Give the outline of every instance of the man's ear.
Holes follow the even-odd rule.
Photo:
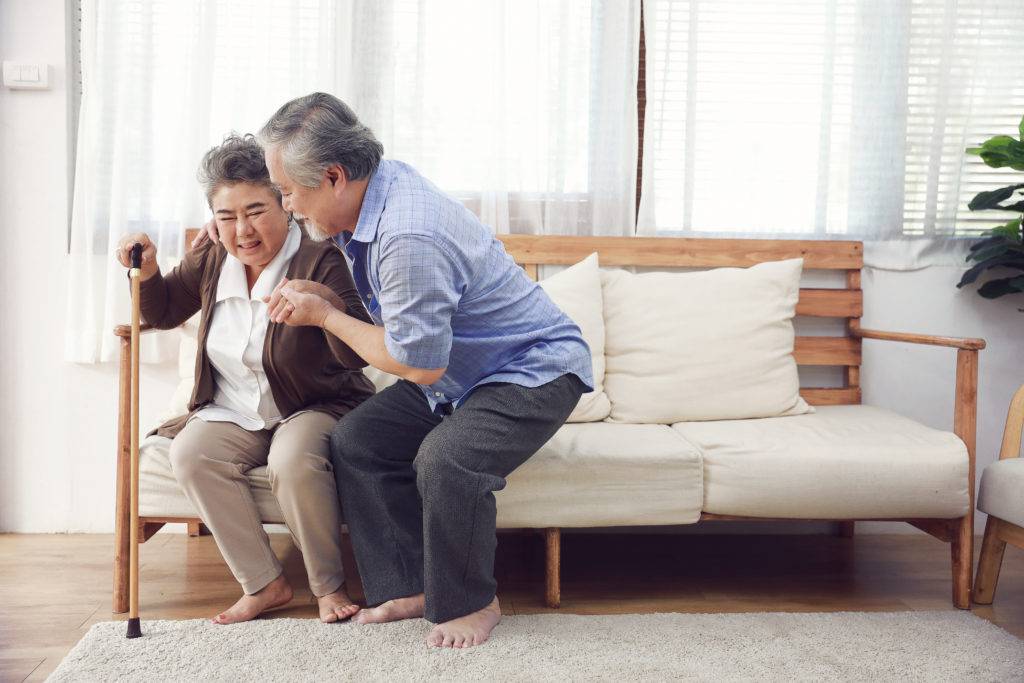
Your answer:
[[[347,177],[344,169],[341,165],[334,164],[325,169],[326,180],[331,184],[333,192],[338,196],[344,190],[347,183]]]

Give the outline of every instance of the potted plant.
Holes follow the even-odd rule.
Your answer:
[[[965,272],[956,287],[960,288],[976,281],[984,271],[994,268],[1002,268],[1022,271],[1011,276],[988,280],[978,288],[978,293],[985,298],[993,299],[1004,295],[1024,292],[1024,241],[1022,237],[1022,219],[1024,215],[1024,182],[978,193],[968,205],[970,211],[989,210],[1011,211],[1023,215],[986,232],[984,238],[971,246],[966,261],[976,263]],[[1018,171],[1024,171],[1024,117],[1019,124],[1020,140],[1004,134],[992,137],[977,148],[969,148],[967,152],[981,157],[985,164],[993,168],[1008,167]]]

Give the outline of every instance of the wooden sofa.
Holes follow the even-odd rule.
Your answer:
[[[810,405],[860,404],[860,370],[863,339],[956,348],[956,371],[953,431],[965,444],[969,458],[968,477],[969,507],[965,516],[951,519],[888,519],[872,521],[904,521],[950,545],[952,576],[952,601],[957,608],[968,609],[971,603],[978,354],[986,346],[983,339],[963,339],[864,329],[859,325],[863,310],[861,279],[863,244],[857,241],[720,239],[632,237],[590,237],[499,235],[506,249],[533,279],[537,279],[540,265],[570,265],[597,251],[602,267],[708,268],[723,267],[747,267],[763,262],[803,257],[805,270],[843,271],[845,286],[839,289],[801,288],[796,314],[802,316],[842,319],[845,333],[840,336],[797,336],[794,351],[797,365],[842,367],[842,387],[802,388],[800,393]],[[121,357],[113,610],[120,613],[128,609],[129,505],[129,330],[122,325],[114,331],[121,338]],[[546,604],[556,608],[560,602],[560,528],[543,528],[546,545]],[[192,536],[204,533],[200,518],[140,517],[139,542],[144,543],[165,523],[186,523]],[[700,520],[781,521],[777,518],[729,516],[701,513]],[[841,535],[852,538],[856,519],[805,520],[838,522]]]

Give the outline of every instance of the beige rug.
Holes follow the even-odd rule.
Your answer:
[[[421,619],[382,625],[322,624],[315,620],[270,619],[230,626],[215,626],[203,620],[143,622],[144,638],[126,640],[124,621],[95,624],[52,674],[52,681],[309,680],[594,680],[815,680],[1020,681],[1024,675],[1024,641],[966,611],[929,612],[680,614],[584,616],[566,614],[505,617],[486,645],[466,650],[428,650],[423,641],[430,625]]]

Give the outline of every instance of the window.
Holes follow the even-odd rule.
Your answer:
[[[829,237],[891,237],[903,235],[972,235],[992,226],[998,217],[970,214],[965,206],[975,192],[1004,185],[1008,174],[987,167],[963,151],[995,133],[1013,133],[1024,111],[1024,71],[1010,64],[1015,45],[1024,44],[1024,2],[917,0],[899,3],[882,0],[843,0],[759,2],[755,0],[648,0],[644,3],[647,92],[639,231],[650,232]]]

